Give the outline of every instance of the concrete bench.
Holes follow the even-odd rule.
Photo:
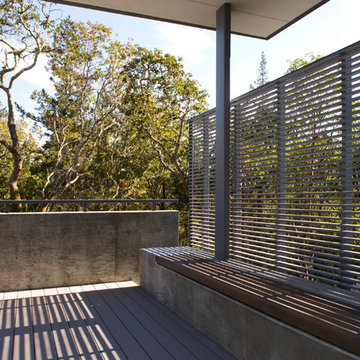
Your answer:
[[[358,298],[351,296],[344,302],[345,292],[338,291],[338,298],[327,294],[318,287],[304,289],[285,282],[265,274],[260,274],[234,262],[215,261],[209,253],[189,248],[172,248],[168,249],[151,249],[149,254],[153,255],[155,264],[183,278],[182,282],[191,280],[194,286],[201,286],[252,310],[256,313],[280,322],[290,328],[299,330],[306,338],[321,339],[322,347],[327,349],[319,359],[341,359],[360,358],[360,309]],[[298,348],[296,358],[303,359],[311,358],[316,359],[313,343],[310,347],[308,341],[299,342],[299,337],[292,342],[297,345],[291,350],[291,346],[286,346],[286,340],[283,350],[275,349],[278,345],[274,342],[274,353],[282,352],[284,357],[278,357],[269,356],[270,349],[266,350],[264,359],[278,358],[295,359],[294,355],[288,354]],[[181,299],[171,299],[170,292],[177,292],[177,297],[182,296],[178,289],[171,290],[178,279],[169,280],[169,275],[165,276],[163,289],[160,284],[156,290],[153,286],[150,292],[175,310]],[[221,344],[237,357],[247,359],[261,359],[260,355],[253,356],[249,349],[244,352],[235,345],[230,343],[236,335],[230,335],[228,347],[224,338],[225,344]],[[195,311],[205,312],[202,316],[213,317],[213,328],[222,330],[223,325],[227,327],[226,332],[231,332],[226,325],[219,324],[219,318],[221,310],[208,307],[205,311],[200,309],[198,305]],[[180,306],[182,314],[188,321],[191,316],[187,315],[184,307]],[[211,330],[205,329],[208,335],[218,341],[216,333],[210,334]],[[263,347],[261,336],[257,340],[259,348]],[[224,306],[223,313],[228,312],[230,307]],[[303,356],[311,349],[311,357]],[[220,302],[215,301],[212,306],[220,306]],[[204,322],[196,318],[202,328]],[[234,331],[239,331],[239,327],[235,326]],[[265,336],[271,339],[272,333]],[[234,318],[238,317],[232,309]],[[195,307],[190,303],[190,309]],[[211,323],[207,322],[206,329]],[[152,276],[155,282],[156,276]],[[145,278],[142,282],[147,283]],[[250,328],[248,323],[245,327]],[[263,338],[265,333],[261,332]]]

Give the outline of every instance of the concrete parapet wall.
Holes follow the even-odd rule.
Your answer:
[[[178,242],[178,211],[130,211],[126,212],[48,213],[0,214],[0,291],[18,290],[25,289],[73,285],[91,283],[130,280],[138,282],[139,278],[139,249],[146,247],[176,246]]]
[[[196,328],[208,336],[240,360],[359,360],[359,357],[264,314],[252,308],[210,289],[156,263],[155,259],[156,255],[166,252],[166,249],[143,249],[140,253],[140,285],[156,298]],[[176,249],[168,249],[168,251],[176,251]]]

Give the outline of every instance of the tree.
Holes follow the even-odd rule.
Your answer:
[[[7,101],[7,125],[10,136],[10,139],[6,139],[3,135],[0,138],[0,143],[5,150],[11,154],[12,160],[12,170],[8,181],[10,193],[10,198],[16,200],[21,198],[18,183],[19,176],[22,170],[24,156],[21,149],[18,132],[15,109],[15,104],[12,93],[13,86],[16,80],[20,78],[24,73],[32,69],[36,66],[39,56],[45,50],[47,37],[52,24],[49,7],[46,3],[38,1],[16,0],[3,0],[0,5],[1,18],[0,21],[0,42],[1,46],[0,53],[0,89],[5,93]],[[13,209],[21,210],[21,206],[19,205]]]
[[[260,64],[258,69],[259,73],[257,78],[255,82],[254,80],[254,83],[250,85],[250,90],[252,90],[267,83],[269,81],[268,79],[267,62],[266,57],[264,51],[262,51],[261,56]]]
[[[45,91],[33,93],[38,105],[39,116],[33,118],[47,129],[48,139],[43,148],[42,168],[36,171],[44,173],[43,199],[54,199],[61,196],[82,198],[98,196],[103,198],[176,196],[181,191],[187,195],[188,168],[187,159],[188,119],[206,108],[206,93],[200,90],[190,74],[185,72],[179,60],[158,50],[150,51],[136,45],[120,43],[111,39],[111,30],[100,24],[78,23],[66,19],[57,27],[53,41],[53,50],[47,55],[56,93],[49,95]]]
[[[85,175],[101,142],[103,142],[110,130],[122,125],[124,116],[121,108],[124,79],[120,71],[125,55],[121,44],[110,42],[111,30],[100,24],[86,24],[74,22],[70,19],[64,19],[55,30],[52,48],[48,55],[50,68],[55,88],[55,93],[50,95],[44,91],[34,93],[33,97],[38,103],[39,116],[32,118],[47,129],[49,137],[43,149],[43,154],[45,158],[44,170],[46,174],[41,196],[45,199],[55,199],[66,194],[67,189],[73,188],[76,183]]]

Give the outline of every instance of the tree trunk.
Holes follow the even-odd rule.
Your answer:
[[[14,105],[10,89],[8,89],[7,93],[8,107],[8,126],[12,144],[9,150],[11,152],[13,159],[13,169],[9,179],[10,199],[13,200],[21,200],[20,192],[18,186],[18,178],[20,173],[22,169],[22,165],[23,161],[20,151],[20,146],[15,123]],[[11,206],[11,211],[18,212],[22,210],[22,204],[15,204]]]
[[[48,212],[51,206],[51,204],[44,204],[43,206],[42,204],[41,211],[42,212]]]
[[[10,199],[13,200],[21,200],[20,192],[19,192],[17,179],[14,181],[9,180],[10,195]],[[14,212],[21,212],[22,208],[22,204],[14,204],[12,205],[11,206],[11,211]]]
[[[162,189],[162,198],[165,199],[166,199],[166,188],[165,183],[163,180]],[[165,210],[165,203],[160,203],[159,207],[160,207],[161,210]]]

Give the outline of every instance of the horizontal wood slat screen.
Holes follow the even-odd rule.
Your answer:
[[[346,48],[231,101],[230,230],[230,257],[251,264],[311,280],[323,282],[360,292],[360,41]],[[193,247],[214,251],[215,173],[215,111],[212,110],[191,120],[190,129],[190,242]]]

